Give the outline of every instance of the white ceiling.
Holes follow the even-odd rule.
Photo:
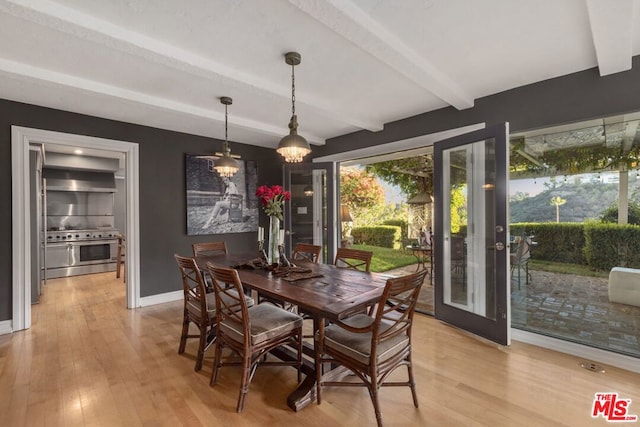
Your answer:
[[[631,56],[640,54],[640,0],[200,0],[0,0],[0,98],[8,99],[139,124],[218,138],[224,137],[224,106],[219,103],[219,96],[231,96],[235,102],[229,108],[229,140],[273,148],[287,131],[291,110],[291,67],[284,63],[284,52],[298,51],[303,61],[295,70],[299,132],[313,144],[324,144],[325,139],[362,129],[380,131],[385,123],[448,106],[463,109],[473,107],[475,99],[527,84],[598,66],[602,76],[631,69]]]

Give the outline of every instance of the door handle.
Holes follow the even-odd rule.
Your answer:
[[[505,244],[502,242],[496,242],[495,247],[496,250],[501,251],[505,249]]]

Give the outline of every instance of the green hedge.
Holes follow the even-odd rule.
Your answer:
[[[594,268],[604,270],[609,270],[613,267],[620,266],[634,268],[640,267],[640,226],[636,225],[622,225],[606,223],[587,222],[584,227],[585,241],[584,254],[589,265]]]
[[[537,244],[532,248],[531,255],[532,259],[565,263],[586,264],[586,260],[582,250],[585,245],[584,229],[582,223],[557,223],[515,223],[510,225],[510,231],[512,236],[520,236],[525,234],[533,237],[533,241]]]
[[[382,225],[396,226],[401,228],[401,236],[399,241],[404,242],[408,240],[408,225],[409,225],[407,220],[399,219],[389,219],[391,220],[386,220],[382,222]]]
[[[616,266],[640,268],[640,226],[632,225],[622,225],[592,221],[584,223],[516,223],[510,225],[511,236],[531,235],[536,243],[531,252],[532,259],[537,260],[588,265],[593,269],[607,271]]]
[[[401,245],[401,228],[397,226],[379,225],[380,226],[364,227],[354,227],[351,232],[355,244],[364,244],[396,249],[400,249]]]

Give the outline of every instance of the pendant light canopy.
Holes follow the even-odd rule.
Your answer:
[[[227,107],[232,104],[232,98],[228,97],[221,97],[220,101],[225,107],[225,137],[222,156],[216,160],[215,159],[214,168],[222,177],[226,177],[228,178],[234,175],[239,169],[237,161],[231,157],[229,144],[228,141],[228,114]]]
[[[281,139],[276,152],[282,155],[286,163],[296,163],[301,162],[304,156],[312,151],[306,139],[297,133],[298,124],[295,112],[295,78],[294,69],[296,65],[300,64],[301,60],[301,55],[296,52],[289,52],[285,54],[285,62],[292,67],[292,116],[289,124],[290,134]]]

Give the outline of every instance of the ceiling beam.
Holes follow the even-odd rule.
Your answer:
[[[291,97],[291,86],[278,84],[255,75],[209,59],[178,47],[116,25],[112,23],[47,0],[36,2],[25,0],[0,0],[0,11],[73,36],[78,38],[164,65],[183,72],[213,80],[228,80],[232,86],[240,85],[249,93],[255,93],[259,96],[271,95],[289,101]],[[308,106],[337,121],[356,127],[373,131],[383,130],[384,124],[365,115],[359,114],[350,109],[342,108],[329,100],[318,96],[302,96],[295,97],[297,102]],[[315,137],[309,140],[316,144],[324,144],[324,138]],[[284,135],[287,132],[283,124],[280,134]],[[283,58],[274,58],[275,61],[284,62]]]
[[[130,102],[153,107],[153,109],[177,112],[217,122],[224,123],[225,117],[224,112],[199,107],[152,95],[78,77],[7,60],[0,58],[0,72],[14,77],[31,79],[90,93],[126,100]],[[284,135],[280,126],[275,126],[265,123],[232,115],[229,119],[229,123],[238,127],[254,130],[279,138]],[[323,143],[324,139],[315,135],[304,134],[311,141],[319,141]]]
[[[447,75],[413,49],[406,44],[397,36],[379,23],[350,0],[332,0],[320,1],[298,0],[289,0],[290,3],[333,31],[351,42],[360,49],[368,53],[397,72],[444,101],[458,109],[472,108],[475,100]]]
[[[594,44],[600,75],[603,76],[632,69],[632,45],[634,9],[637,1],[633,0],[586,0],[587,8],[591,29],[591,33]]]

